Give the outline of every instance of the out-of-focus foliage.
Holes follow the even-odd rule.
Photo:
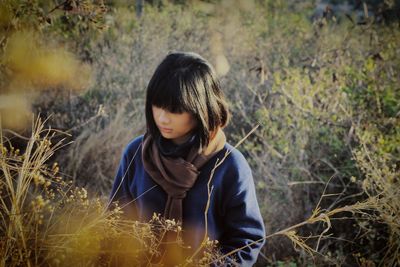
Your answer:
[[[38,37],[35,33],[27,31],[18,31],[9,37],[4,54],[4,62],[6,66],[12,73],[13,77],[9,89],[17,91],[27,89],[26,87],[31,86],[42,89],[49,88],[56,88],[61,85],[71,89],[81,89],[86,87],[89,80],[89,65],[84,65],[75,58],[75,56],[61,48],[51,48],[39,43]]]
[[[93,30],[103,26],[102,20],[105,10],[104,4],[90,1],[64,1],[61,5],[56,1],[10,1],[6,0],[1,2],[0,11],[0,93],[1,97],[0,110],[4,128],[23,128],[30,117],[30,107],[35,95],[40,91],[57,89],[80,90],[87,88],[90,84],[92,76],[90,66],[84,63],[70,51],[83,53],[85,50],[79,46],[86,47],[93,38]],[[79,37],[79,41],[73,41]]]

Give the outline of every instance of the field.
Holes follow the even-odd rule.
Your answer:
[[[148,223],[124,220],[118,205],[106,212],[109,194],[123,149],[128,142],[145,131],[145,90],[153,71],[168,51],[195,51],[215,65],[233,117],[225,130],[229,144],[237,145],[251,165],[260,206],[267,230],[266,243],[255,266],[400,266],[400,188],[399,184],[400,130],[400,4],[395,1],[287,1],[227,0],[205,1],[145,1],[143,8],[121,1],[54,1],[3,1],[0,7],[0,67],[1,173],[0,266],[134,266],[150,262],[158,254],[161,234],[168,230],[181,231],[179,224],[156,216]],[[190,266],[223,263],[225,257],[216,253],[217,244],[205,238],[200,256],[182,260],[182,265]]]

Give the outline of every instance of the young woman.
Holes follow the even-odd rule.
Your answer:
[[[169,219],[174,219],[182,223],[183,241],[194,249],[199,246],[203,239],[206,225],[209,238],[218,241],[222,253],[224,254],[263,238],[265,232],[256,197],[252,173],[246,160],[240,152],[227,143],[223,129],[229,121],[229,112],[213,67],[203,58],[197,54],[185,52],[175,52],[167,55],[157,68],[147,87],[146,112],[147,132],[130,142],[124,150],[109,201],[119,201],[124,210],[126,216],[142,221],[149,221],[155,212]],[[255,263],[263,243],[262,241],[244,248],[233,255],[240,266],[250,266]],[[223,161],[226,151],[231,152]],[[211,188],[211,197],[207,194]],[[222,161],[219,167],[214,166]],[[205,219],[207,204],[209,204]]]

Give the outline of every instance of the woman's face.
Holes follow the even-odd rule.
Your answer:
[[[162,136],[167,139],[171,139],[174,143],[179,144],[184,143],[189,137],[192,130],[197,126],[197,122],[193,115],[187,112],[179,113],[172,113],[164,109],[157,107],[153,105],[152,107],[153,117],[156,124]]]

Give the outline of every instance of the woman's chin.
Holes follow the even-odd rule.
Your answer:
[[[163,138],[170,139],[174,139],[174,135],[172,133],[166,132],[161,132],[163,131],[160,132]]]

